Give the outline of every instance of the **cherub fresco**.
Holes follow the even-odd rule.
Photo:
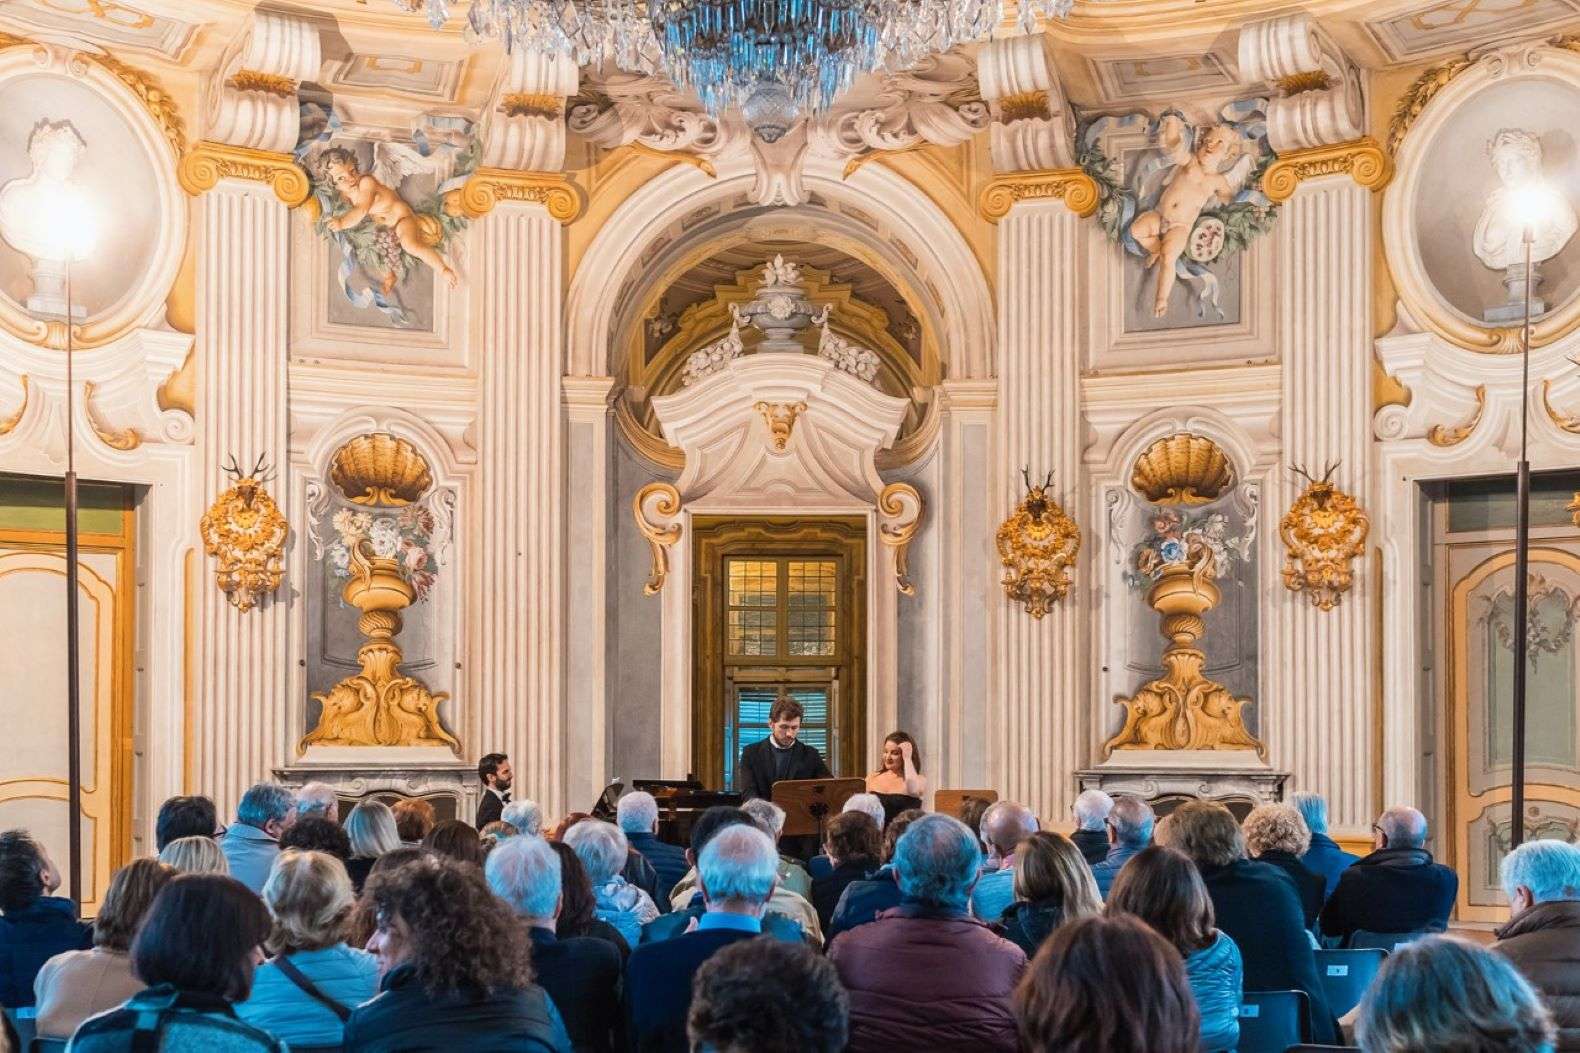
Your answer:
[[[330,183],[350,206],[347,210],[325,221],[325,228],[333,232],[347,231],[370,219],[378,232],[376,236],[385,261],[380,290],[387,296],[391,293],[400,275],[398,254],[403,251],[440,273],[453,288],[458,282],[457,272],[435,247],[439,239],[430,232],[426,234],[416,212],[396,191],[373,175],[362,172],[355,154],[346,148],[333,147],[319,157],[319,177]]]
[[[1101,118],[1085,125],[1080,135],[1080,164],[1099,186],[1099,218],[1108,234],[1128,253],[1141,259],[1152,283],[1151,313],[1161,319],[1167,312],[1177,283],[1186,283],[1200,318],[1211,311],[1221,315],[1217,302],[1218,278],[1208,266],[1240,249],[1270,226],[1277,210],[1258,188],[1261,174],[1275,158],[1268,143],[1259,99],[1227,105],[1213,118],[1193,124],[1180,110],[1168,110],[1149,122],[1144,114]],[[1124,170],[1104,152],[1104,136],[1146,127],[1148,147],[1126,156]]]

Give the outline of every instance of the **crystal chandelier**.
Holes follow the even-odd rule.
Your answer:
[[[823,112],[864,73],[902,70],[964,42],[985,38],[1002,20],[1010,0],[470,0],[467,33],[474,40],[502,40],[506,47],[569,55],[579,65],[611,63],[627,72],[666,75],[677,84],[694,89],[711,115],[737,110],[761,140],[775,142],[801,117]],[[1038,18],[1064,17],[1074,0],[1017,0],[1019,30],[1032,32]],[[394,0],[407,11],[424,10],[435,29],[443,25],[458,0]]]

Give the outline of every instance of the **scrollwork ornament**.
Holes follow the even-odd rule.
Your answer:
[[[884,521],[879,525],[879,539],[885,545],[893,549],[895,554],[895,578],[898,591],[907,596],[915,596],[916,588],[908,573],[908,549],[921,525],[924,507],[921,496],[916,487],[908,483],[894,482],[885,486],[878,499],[878,509]]]
[[[1330,480],[1337,463],[1327,468],[1320,480],[1297,468],[1293,469],[1306,478],[1308,484],[1280,521],[1280,536],[1287,547],[1282,572],[1283,583],[1290,591],[1306,593],[1312,605],[1323,611],[1332,610],[1353,584],[1352,561],[1363,553],[1370,526],[1369,518],[1353,496],[1336,487]]]
[[[283,579],[282,557],[289,532],[289,524],[274,500],[264,488],[262,458],[250,473],[243,475],[233,460],[227,470],[237,477],[236,484],[219,495],[200,520],[199,529],[207,554],[217,558],[216,583],[232,605],[242,612],[254,609],[261,597],[277,590]]]
[[[1014,511],[998,528],[996,542],[1001,561],[1006,570],[1002,583],[1006,595],[1011,601],[1022,604],[1029,615],[1040,621],[1051,609],[1053,604],[1065,598],[1072,584],[1069,572],[1078,554],[1081,541],[1080,530],[1074,521],[1047,491],[1052,482],[1051,472],[1042,485],[1033,485],[1024,471],[1028,490]]]
[[[662,589],[668,574],[668,548],[678,542],[683,531],[680,522],[661,522],[649,518],[649,513],[665,520],[678,516],[681,508],[681,499],[678,489],[666,482],[653,482],[639,489],[634,497],[632,508],[637,527],[649,543],[652,563],[649,577],[643,588],[644,595],[655,595]]]

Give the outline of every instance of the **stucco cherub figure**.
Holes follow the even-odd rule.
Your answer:
[[[1176,266],[1187,247],[1195,222],[1209,205],[1231,203],[1256,164],[1243,137],[1227,124],[1216,124],[1194,131],[1179,114],[1169,113],[1158,121],[1154,143],[1174,166],[1154,207],[1135,216],[1130,228],[1131,237],[1146,251],[1145,266],[1156,269],[1153,314],[1163,318],[1176,280]]]
[[[399,280],[398,254],[403,251],[438,272],[453,287],[458,284],[459,275],[425,234],[421,220],[415,211],[396,190],[372,174],[363,172],[355,153],[343,148],[332,147],[321,154],[318,160],[319,172],[351,206],[347,211],[327,221],[325,225],[332,232],[347,231],[369,218],[378,230],[385,268],[380,280],[382,292],[388,296]]]

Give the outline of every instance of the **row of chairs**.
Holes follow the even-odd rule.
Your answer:
[[[41,1037],[36,1034],[36,1012],[31,1006],[20,1008],[6,1008],[4,1012],[6,1021],[17,1037],[17,1049],[23,1053],[65,1053],[68,1044],[67,1040]]]
[[[1239,1013],[1240,1033],[1238,1053],[1284,1053],[1288,1051],[1345,1048],[1310,1045],[1310,1010],[1308,996],[1303,990],[1245,992]],[[1380,969],[1388,950],[1378,947],[1315,950],[1317,971],[1329,1009],[1335,1017],[1342,1017],[1357,1006]]]

